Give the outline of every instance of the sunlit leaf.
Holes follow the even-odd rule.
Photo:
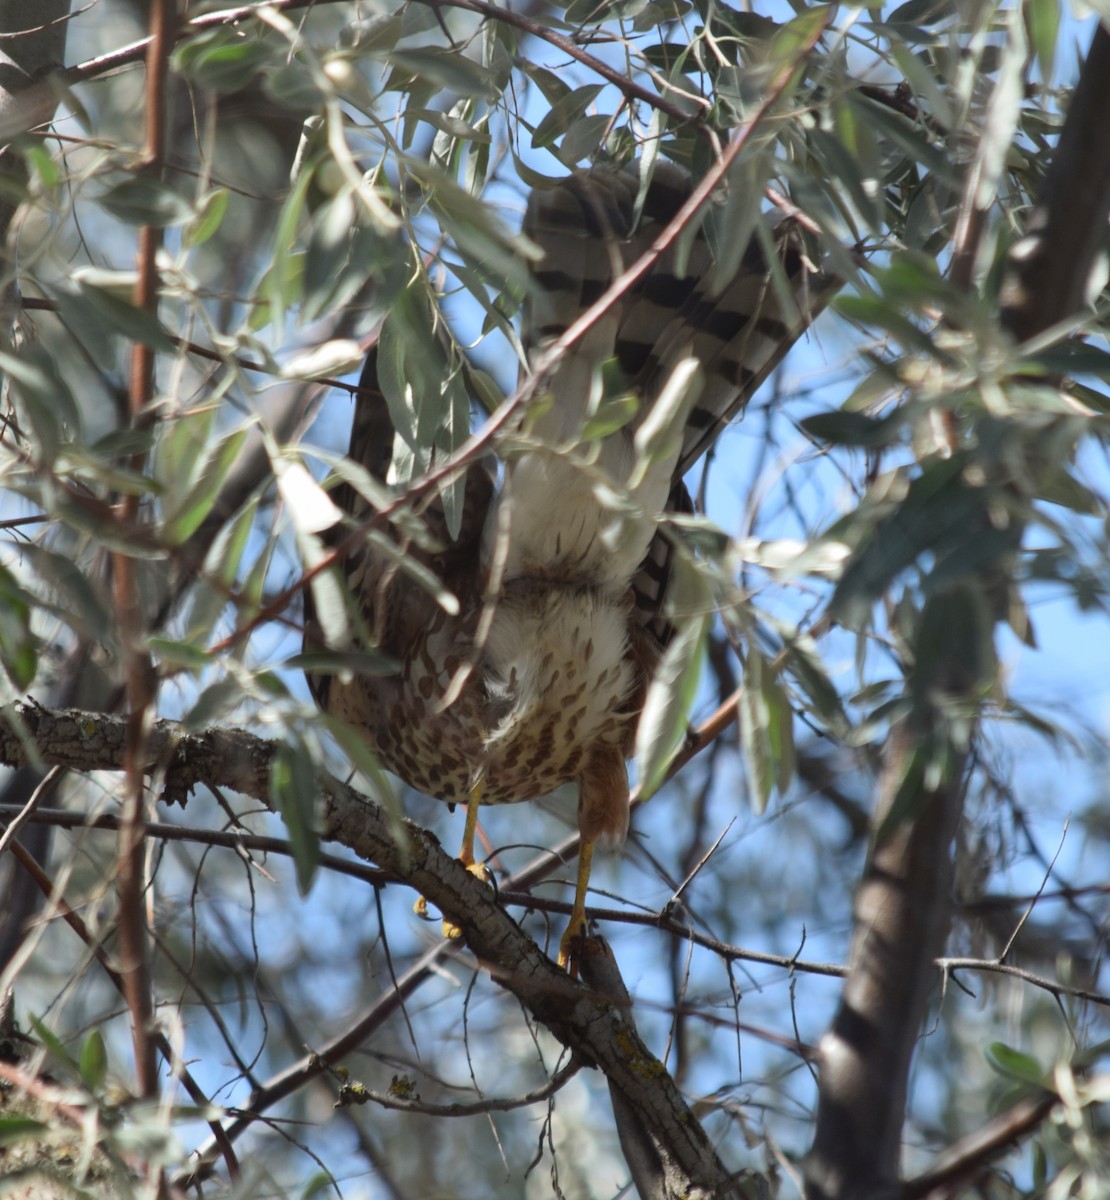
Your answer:
[[[701,667],[710,620],[703,616],[685,621],[671,642],[649,686],[637,728],[635,746],[635,762],[641,799],[653,794],[665,779],[668,768],[686,733],[688,717]]]
[[[281,366],[281,374],[283,378],[304,379],[344,375],[358,368],[364,356],[359,343],[351,339],[333,339],[313,347],[286,360]]]
[[[1047,88],[1052,88],[1053,81],[1057,42],[1061,19],[1061,7],[1057,0],[1026,0],[1025,9],[1028,21],[1030,38],[1039,63],[1041,75]]]
[[[224,188],[216,188],[206,194],[200,204],[197,213],[183,235],[183,242],[188,247],[197,247],[208,241],[219,230],[227,210],[230,198],[230,192]]]
[[[170,666],[193,671],[202,671],[212,665],[212,659],[204,648],[195,644],[158,637],[151,637],[148,643],[150,650],[163,662]]]
[[[764,811],[776,786],[783,795],[793,777],[794,767],[793,711],[787,697],[770,666],[754,646],[750,646],[745,660],[743,684],[739,706],[740,739],[752,795],[752,807],[758,814]]]

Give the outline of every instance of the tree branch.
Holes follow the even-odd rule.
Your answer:
[[[583,1063],[600,1068],[631,1105],[644,1129],[666,1149],[701,1194],[722,1200],[744,1193],[723,1165],[664,1067],[651,1053],[616,1005],[559,969],[507,914],[487,887],[444,851],[430,832],[384,812],[365,795],[323,773],[316,778],[323,838],[335,840],[414,887],[462,928],[464,940],[493,978],[509,991]],[[215,730],[193,736],[171,721],[159,721],[151,728],[147,740],[151,772],[167,780],[166,798],[181,802],[198,782],[234,789],[271,807],[268,777],[277,746],[242,730]],[[128,725],[125,718],[70,710],[55,712],[33,704],[18,704],[0,711],[0,760],[19,767],[34,760],[80,771],[123,769]]]

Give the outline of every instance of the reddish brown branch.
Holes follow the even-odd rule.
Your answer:
[[[153,1010],[146,927],[143,908],[145,845],[145,734],[155,695],[153,664],[140,638],[144,627],[134,557],[118,552],[113,555],[113,585],[123,638],[129,711],[126,762],[126,793],[119,839],[118,877],[120,962],[124,993],[131,1015],[139,1094],[147,1098],[158,1095],[158,1077],[153,1034]],[[176,22],[176,0],[156,0],[152,8],[146,84],[146,144],[142,168],[154,174],[161,168],[166,134],[166,84]],[[132,343],[129,400],[132,428],[140,428],[149,423],[154,383],[155,354],[151,347],[140,341]],[[153,314],[157,308],[158,273],[156,259],[162,244],[162,229],[144,225],[139,234],[135,306]],[[125,523],[138,521],[139,497],[135,494],[125,497],[118,508]],[[132,470],[142,471],[142,455],[131,459]]]

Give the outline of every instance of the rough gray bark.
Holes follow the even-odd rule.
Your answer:
[[[951,844],[963,806],[963,764],[954,769],[944,787],[918,793],[909,812],[897,817],[894,806],[921,731],[908,721],[898,726],[889,737],[874,821],[878,833],[854,904],[854,929],[848,974],[838,1013],[820,1045],[821,1079],[815,1140],[806,1168],[807,1197],[879,1200],[900,1195],[898,1169],[910,1064],[936,974],[932,960],[941,953],[949,924],[952,871]]]
[[[668,1144],[645,1124],[636,1104],[628,1098],[613,1079],[609,1077],[608,1084],[618,1138],[640,1200],[708,1200],[727,1193],[718,1192],[708,1193],[689,1175],[683,1163],[674,1157]],[[627,1024],[634,1028],[631,1000],[610,947],[601,937],[589,938],[579,963],[583,980],[618,1008]],[[746,1172],[731,1184],[739,1193],[757,1200],[764,1200],[769,1193],[766,1180]]]

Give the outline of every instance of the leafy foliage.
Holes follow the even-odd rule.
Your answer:
[[[979,1164],[983,1195],[1008,1197],[1106,1192],[1105,761],[1107,542],[1105,263],[1085,264],[1085,311],[1020,345],[1004,325],[1009,262],[1042,187],[1078,69],[1069,47],[1090,37],[1061,4],[834,6],[639,0],[503,7],[474,2],[268,4],[247,15],[189,14],[171,54],[164,171],[144,166],[144,72],[110,55],[147,32],[133,24],[142,7],[104,0],[69,23],[72,85],[50,133],[24,131],[0,160],[7,242],[3,393],[4,552],[0,564],[0,697],[110,711],[141,660],[157,694],[151,711],[197,730],[240,723],[281,743],[268,775],[278,819],[241,797],[200,785],[182,813],[157,806],[165,764],[153,764],[143,905],[128,914],[115,891],[123,850],[94,820],[127,816],[117,775],[72,772],[35,795],[59,826],[47,865],[51,901],[3,969],[32,1042],[29,1061],[59,1077],[50,1123],[81,1125],[83,1184],[195,1175],[199,1195],[294,1194],[607,1197],[628,1182],[601,1078],[585,1070],[543,1094],[561,1064],[558,1040],[521,1013],[473,959],[447,951],[410,915],[411,893],[321,841],[318,772],[347,775],[401,825],[391,786],[355,731],[319,716],[298,670],[390,672],[320,539],[337,481],[369,506],[354,546],[428,548],[420,514],[437,491],[452,535],[462,519],[463,478],[444,465],[519,451],[541,398],[522,401],[518,323],[535,251],[517,230],[526,192],[591,161],[672,160],[701,178],[742,140],[704,224],[724,278],[772,213],[799,216],[843,290],[695,480],[701,513],[667,524],[684,579],[683,626],[651,691],[636,753],[643,798],[628,854],[600,870],[598,905],[622,901],[602,926],[636,995],[636,1019],[730,1166],[767,1174],[776,1194],[791,1195],[776,1159],[801,1160],[811,1143],[818,1083],[807,1067],[838,998],[831,963],[843,962],[884,740],[905,719],[928,728],[906,768],[894,824],[948,771],[967,762],[951,953],[965,949],[919,1048],[905,1132],[907,1174],[1026,1097],[1054,1087],[1062,1106],[1025,1130],[1009,1157]],[[488,860],[515,915],[542,945],[563,890],[536,884],[533,847],[554,844],[574,805],[559,798],[488,818]],[[165,1104],[135,1099],[117,938],[129,915],[148,927]],[[344,458],[357,357],[374,338],[396,438],[389,490]],[[340,1043],[347,1071],[380,1096],[391,1073],[416,1082],[397,1109],[322,1108],[342,1083],[303,1059]],[[304,589],[312,588],[337,654],[298,658]],[[156,310],[136,298],[144,228],[162,229]],[[453,844],[459,827],[440,805],[406,796],[403,811]],[[604,388],[586,442],[629,421],[628,399]],[[43,1131],[40,1110],[0,1114],[0,1142],[32,1141]],[[151,403],[130,413],[136,346],[156,360]],[[458,603],[423,564],[399,553],[397,563],[444,605]],[[122,562],[134,571],[139,620],[119,603]],[[471,431],[506,399],[520,418]],[[724,705],[712,738],[686,734]],[[641,467],[660,449],[641,438]]]

